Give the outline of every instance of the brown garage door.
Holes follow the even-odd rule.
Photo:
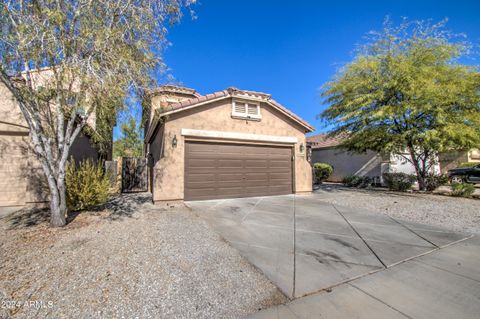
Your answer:
[[[290,194],[292,191],[291,148],[285,147],[260,146],[196,142],[187,142],[185,146],[185,200],[213,199],[258,196]]]

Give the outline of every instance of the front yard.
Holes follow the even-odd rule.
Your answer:
[[[128,195],[107,209],[97,212],[79,214],[67,227],[59,229],[49,229],[42,212],[28,215],[14,214],[0,219],[0,298],[2,302],[0,318],[11,316],[22,318],[44,317],[67,318],[91,317],[214,318],[239,317],[287,300],[278,289],[209,228],[207,224],[185,207],[163,210],[150,204],[140,195]]]
[[[320,186],[315,192],[321,195],[323,201],[335,204],[384,213],[396,218],[423,224],[428,224],[441,227],[455,231],[474,233],[480,233],[480,200],[429,194],[401,192],[395,192],[377,188],[369,189],[361,189],[345,187],[339,184],[325,183]]]
[[[286,297],[271,282],[219,236],[195,213],[205,214],[205,208],[196,213],[184,206],[164,209],[152,205],[148,196],[140,194],[122,195],[100,211],[80,213],[65,228],[49,228],[46,210],[16,212],[0,219],[0,317],[30,318],[36,317],[74,318],[78,317],[207,318],[237,318],[287,301]],[[281,211],[294,208],[280,203],[285,200],[296,204],[299,227],[315,226],[319,228],[336,226],[327,217],[337,213],[326,208],[325,203],[354,208],[355,215],[366,211],[385,213],[400,220],[433,225],[453,230],[480,234],[480,200],[416,193],[402,193],[376,189],[370,190],[347,188],[333,184],[323,184],[313,197],[294,196],[257,198],[261,205],[248,205],[249,199],[245,199],[247,215],[241,222],[250,227],[265,226],[267,230],[255,234],[255,238],[283,231],[281,227],[272,228],[273,216],[282,217]],[[240,200],[229,200],[214,209],[226,209],[227,216],[236,217],[241,211]],[[319,215],[315,218],[327,218],[325,222],[302,224],[302,209]],[[267,255],[253,255],[267,258],[277,272],[286,266]],[[304,284],[327,277],[310,274]],[[375,228],[370,229],[367,221],[353,225],[375,232]],[[315,242],[317,248],[330,243],[322,239]],[[252,207],[260,209],[258,214],[252,214]],[[336,229],[324,229],[329,235]],[[265,222],[261,219],[266,213],[268,218]],[[200,207],[213,203],[199,203]],[[305,241],[305,245],[310,245],[313,241]],[[311,199],[316,205],[307,204]],[[386,242],[384,238],[375,244]],[[281,235],[278,240],[288,239]],[[226,220],[219,218],[220,224]],[[400,235],[392,232],[393,237]],[[273,214],[267,214],[269,208]]]

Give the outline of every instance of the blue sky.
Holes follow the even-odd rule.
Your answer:
[[[413,19],[432,19],[436,21],[449,18],[447,27],[454,32],[466,34],[471,42],[480,44],[480,1],[469,0],[441,1],[316,1],[298,0],[294,1],[252,0],[203,0],[193,7],[198,18],[193,21],[187,13],[182,22],[169,30],[168,39],[172,44],[164,53],[164,59],[177,83],[196,89],[201,94],[222,90],[230,86],[269,93],[278,101],[315,126],[318,132],[326,130],[315,116],[325,108],[319,95],[321,86],[331,78],[339,67],[352,60],[355,44],[360,43],[364,35],[371,30],[380,30],[385,16],[389,15],[394,22],[399,23],[402,17]]]

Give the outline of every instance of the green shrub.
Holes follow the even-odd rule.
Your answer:
[[[110,180],[108,175],[103,169],[101,163],[95,163],[90,159],[82,162],[77,166],[73,160],[69,161],[66,168],[66,197],[68,209],[75,211],[87,209],[106,202],[109,196],[110,190]]]
[[[467,183],[452,183],[451,186],[452,192],[452,196],[461,197],[471,197],[475,190],[475,189],[474,185]]]
[[[348,187],[352,186],[353,179],[356,177],[353,175],[347,175],[349,176],[344,176],[341,181],[341,183],[345,186],[350,186]]]
[[[372,183],[372,178],[371,178],[367,176],[350,175],[348,176],[347,176],[342,179],[342,183],[346,186],[351,187],[364,188],[369,187]]]
[[[479,162],[463,162],[458,165],[459,168],[470,168],[475,166],[479,164],[480,164]]]
[[[438,175],[430,174],[425,177],[425,183],[427,191],[432,191],[439,187],[440,186],[447,184],[449,180],[447,175]]]
[[[416,181],[416,177],[415,176],[404,173],[384,173],[383,176],[383,180],[385,184],[390,190],[399,191],[406,191],[410,189],[415,181]]]
[[[333,168],[330,164],[324,163],[314,163],[313,168],[314,168],[315,178],[315,183],[321,183],[329,178],[333,172]]]

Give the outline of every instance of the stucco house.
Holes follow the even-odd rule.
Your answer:
[[[340,137],[331,137],[326,134],[319,134],[307,137],[307,142],[312,154],[312,163],[320,162],[327,163],[333,166],[334,171],[328,180],[334,182],[340,182],[343,177],[350,175],[368,176],[374,178],[377,183],[382,183],[382,174],[388,172],[401,172],[409,174],[415,174],[415,169],[411,163],[405,159],[410,157],[409,153],[399,154],[381,154],[371,151],[364,153],[358,153],[350,152],[339,147],[342,141]],[[432,165],[432,173],[439,173],[440,169],[439,164]]]
[[[49,201],[48,194],[48,186],[40,163],[33,151],[31,147],[31,140],[28,126],[15,99],[9,90],[5,87],[3,83],[0,83],[0,200],[0,207],[11,206],[35,205],[44,204]],[[70,154],[77,162],[88,158],[98,159],[100,155],[95,146],[88,135],[81,133],[76,139],[72,145],[70,150]],[[108,154],[103,156],[112,157]]]
[[[448,152],[439,154],[439,161],[442,174],[445,173],[449,170],[457,167],[463,163],[480,163],[480,148],[469,149],[471,150]]]
[[[306,133],[315,130],[312,126],[277,102],[268,94],[231,88],[202,96],[192,89],[170,85],[160,87],[148,93],[152,105],[149,111],[149,119],[145,129],[145,145],[150,164],[150,185],[154,202],[214,199],[312,192],[312,170],[306,156]]]

